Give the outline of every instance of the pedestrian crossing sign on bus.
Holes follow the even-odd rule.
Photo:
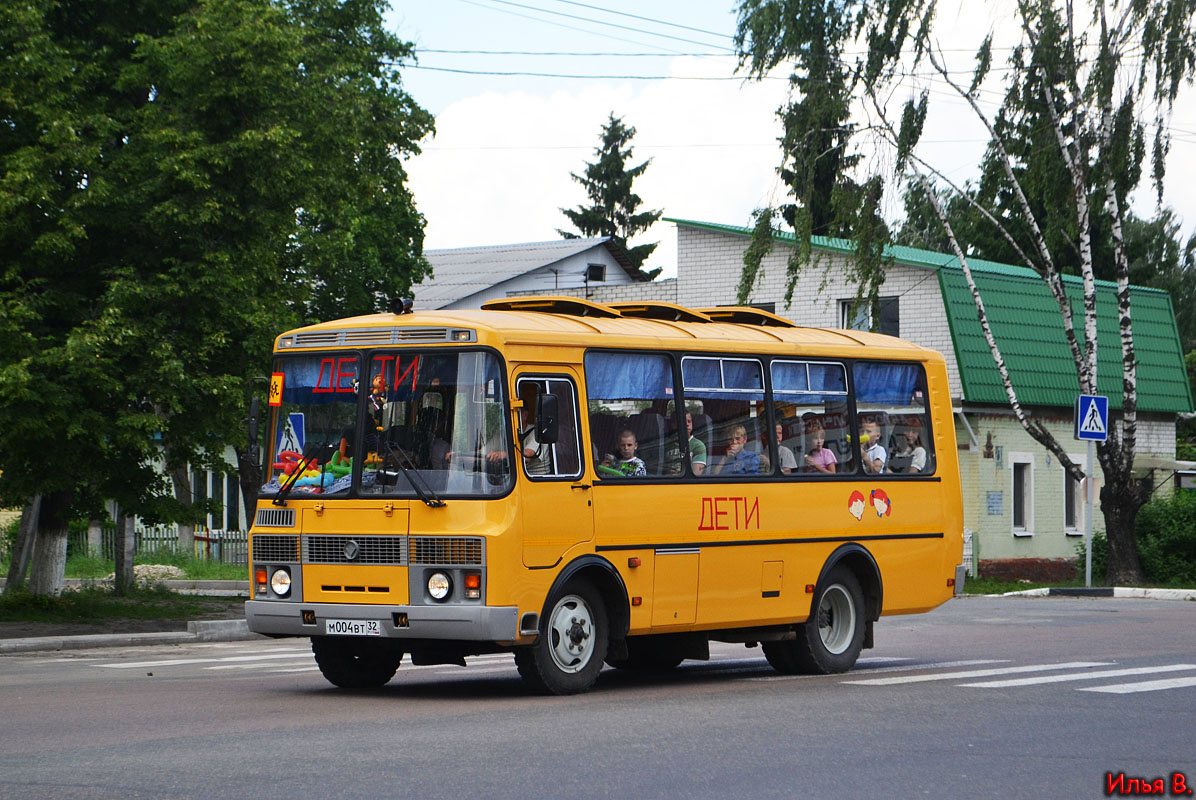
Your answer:
[[[1106,441],[1108,436],[1108,400],[1107,396],[1083,395],[1078,395],[1076,401],[1074,421],[1075,425],[1075,439],[1083,441]]]

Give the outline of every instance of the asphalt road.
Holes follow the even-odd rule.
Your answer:
[[[0,657],[0,797],[42,798],[405,797],[428,798],[730,798],[863,797],[1104,798],[1108,773],[1137,779],[1196,782],[1196,603],[1117,599],[963,598],[926,615],[883,619],[857,670],[839,676],[787,677],[771,671],[758,649],[715,644],[710,662],[687,662],[672,675],[647,677],[607,669],[593,692],[576,698],[527,696],[509,656],[478,656],[469,667],[404,667],[382,691],[346,692],[329,686],[315,668],[305,639],[40,653]]]

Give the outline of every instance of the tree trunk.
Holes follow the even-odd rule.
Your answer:
[[[14,592],[25,587],[27,574],[37,530],[41,499],[41,495],[35,495],[29,499],[23,510],[8,572],[5,593]]]
[[[241,494],[247,527],[252,526],[256,509],[259,488],[261,483],[261,468],[258,462],[258,450],[257,446],[252,446],[247,450],[236,449],[239,466],[239,481],[241,489]]]
[[[176,500],[189,510],[194,506],[194,497],[188,468],[184,465],[171,470],[170,474],[174,489]],[[194,540],[195,526],[192,521],[178,522],[178,547],[181,552],[190,555],[194,555]]]
[[[122,509],[116,518],[114,593],[119,596],[125,596],[134,582],[135,540],[134,517],[125,515]]]
[[[72,494],[69,489],[43,497],[39,515],[37,533],[32,552],[32,568],[29,581],[29,593],[39,596],[59,596],[63,589],[68,537],[68,513]]]
[[[1135,522],[1137,514],[1144,502],[1142,488],[1131,478],[1114,480],[1106,470],[1105,482],[1100,491],[1100,500],[1108,546],[1106,581],[1111,586],[1141,586],[1144,582],[1144,575],[1141,566],[1135,532]]]

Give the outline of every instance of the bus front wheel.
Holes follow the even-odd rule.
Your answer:
[[[778,671],[788,674],[829,674],[846,672],[854,665],[862,649],[866,623],[862,589],[856,576],[844,566],[837,566],[829,571],[817,588],[810,618],[798,628],[796,640],[763,643],[764,654],[771,665]]]
[[[403,656],[403,651],[384,647],[382,642],[358,639],[321,636],[312,638],[312,649],[317,664],[324,677],[331,683],[341,688],[354,689],[378,688],[386,684],[395,674]]]
[[[546,694],[563,695],[581,693],[591,688],[596,681],[607,651],[609,632],[606,609],[598,592],[588,581],[577,579],[566,584],[547,604],[548,612],[541,619],[539,634],[536,644],[515,649],[515,662],[525,683],[535,691]]]

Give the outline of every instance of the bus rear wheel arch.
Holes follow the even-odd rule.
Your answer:
[[[787,674],[830,674],[846,672],[854,665],[863,647],[868,621],[868,613],[860,583],[855,573],[844,564],[837,564],[822,576],[815,590],[810,617],[796,629],[796,638],[762,643],[765,656],[774,669]]]

